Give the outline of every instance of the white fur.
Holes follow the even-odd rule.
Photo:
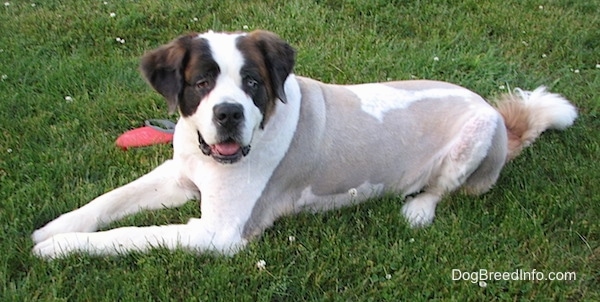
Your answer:
[[[546,129],[555,129],[562,130],[572,125],[577,116],[576,108],[572,105],[565,98],[558,94],[548,92],[544,86],[540,86],[533,91],[524,91],[520,89],[515,89],[515,92],[519,94],[521,98],[531,112],[535,112],[536,115],[534,120],[531,120],[534,124],[532,128],[537,132],[541,132]]]
[[[408,107],[411,103],[426,99],[432,99],[454,97],[459,97],[467,99],[479,97],[471,91],[461,88],[438,88],[416,91],[410,91],[397,89],[380,83],[372,83],[370,84],[353,85],[345,87],[361,98],[361,106],[362,110],[376,118],[383,123],[383,117],[387,111],[395,109],[402,109]]]
[[[199,36],[209,41],[211,48],[212,57],[220,68],[220,72],[216,82],[215,87],[209,94],[200,104],[196,113],[191,117],[187,121],[193,123],[200,131],[207,144],[212,145],[218,143],[217,136],[217,130],[212,118],[214,105],[225,103],[231,103],[243,105],[245,121],[242,133],[242,144],[246,146],[251,144],[252,137],[262,121],[262,115],[259,109],[254,105],[251,97],[249,96],[240,88],[242,79],[240,71],[244,63],[243,57],[239,50],[235,47],[236,39],[241,35],[237,34],[227,34],[210,32]]]

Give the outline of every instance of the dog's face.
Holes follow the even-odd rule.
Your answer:
[[[255,31],[247,34],[209,33],[183,36],[146,54],[142,59],[141,68],[143,74],[152,87],[165,97],[171,113],[178,108],[182,117],[197,128],[199,146],[203,153],[221,163],[235,163],[249,153],[252,140],[256,131],[261,131],[267,124],[278,101],[285,103],[286,98],[283,86],[294,65],[295,50],[273,33],[263,31]]]

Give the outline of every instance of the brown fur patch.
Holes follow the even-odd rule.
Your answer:
[[[503,118],[507,130],[508,138],[508,151],[507,160],[511,160],[520,154],[523,148],[532,143],[536,136],[531,137],[530,128],[530,112],[521,99],[517,96],[510,94],[503,95],[497,102],[496,108]]]
[[[178,97],[183,87],[183,82],[182,69],[186,63],[185,59],[190,47],[191,42],[197,34],[192,33],[177,38],[171,42],[147,53],[142,58],[140,68],[142,74],[149,84],[167,100],[169,110],[170,114],[176,110],[178,103]]]
[[[246,60],[244,68],[257,70],[264,82],[267,94],[267,100],[255,100],[256,105],[261,109],[264,118],[261,127],[268,121],[274,110],[277,97],[284,103],[287,101],[283,86],[286,79],[292,71],[295,61],[295,50],[287,43],[272,32],[258,30],[250,33],[240,38],[237,47],[242,53]]]

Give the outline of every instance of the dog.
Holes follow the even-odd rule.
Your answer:
[[[503,166],[547,129],[566,129],[577,117],[577,109],[560,95],[548,92],[543,86],[531,92],[519,90],[501,96],[494,107],[476,93],[456,85],[439,81],[417,80],[351,85],[333,85],[294,75],[295,49],[274,33],[259,30],[248,33],[196,33],[182,36],[143,55],[140,69],[147,82],[165,98],[170,112],[180,112],[173,141],[174,157],[139,179],[98,197],[80,208],[62,215],[33,233],[34,254],[45,259],[60,258],[76,252],[94,255],[114,255],[133,251],[144,252],[155,247],[232,255],[271,226],[280,217],[304,211],[323,211],[358,203],[390,192],[406,200],[401,210],[410,227],[421,227],[433,223],[436,205],[445,194],[462,187],[469,194],[483,194],[494,185]],[[178,207],[190,200],[200,200],[201,218],[191,218],[187,224],[140,227],[125,227],[95,232],[111,222],[139,211]]]

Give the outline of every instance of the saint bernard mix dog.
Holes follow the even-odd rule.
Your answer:
[[[496,181],[503,166],[548,128],[563,129],[572,124],[577,115],[576,110],[567,100],[540,87],[531,92],[519,90],[501,97],[494,108],[474,92],[450,83],[420,80],[354,85],[332,85],[294,75],[295,50],[271,31],[255,31],[248,33],[208,33],[183,36],[146,54],[142,59],[141,71],[151,86],[165,98],[171,111],[179,110],[180,118],[175,129],[173,158],[137,180],[98,197],[83,207],[62,215],[33,233],[34,253],[41,257],[51,259],[77,252],[105,255],[148,250],[154,247],[179,248],[197,252],[214,251],[232,255],[273,224],[279,217],[303,211],[322,211],[360,202],[389,191],[408,198],[401,211],[411,227],[425,226],[433,221],[437,204],[445,194],[462,186],[471,194],[481,194],[489,190]],[[202,216],[185,224],[142,227],[126,227],[94,232],[111,222],[139,211],[181,206],[191,199],[200,200]]]

